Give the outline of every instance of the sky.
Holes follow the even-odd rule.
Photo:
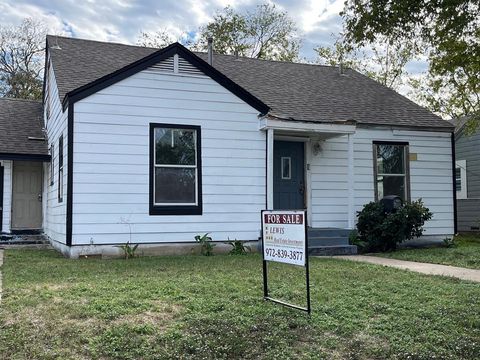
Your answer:
[[[194,38],[200,26],[207,24],[212,18],[216,10],[220,10],[229,5],[238,11],[251,10],[265,1],[243,0],[0,0],[0,22],[1,26],[17,25],[27,16],[43,21],[48,27],[51,34],[61,35],[96,40],[135,44],[142,32],[151,33],[161,29],[166,29],[176,38],[186,33]],[[342,31],[342,20],[339,14],[343,8],[344,0],[265,0],[275,4],[280,10],[285,10],[295,22],[303,39],[300,56],[309,61],[316,61],[314,48],[333,44],[335,35]],[[414,76],[426,70],[426,62],[417,60],[407,64],[407,71]],[[404,87],[398,90],[406,96],[409,89]]]
[[[5,25],[18,25],[24,17],[31,17],[43,20],[49,27],[50,33],[89,39],[135,44],[141,32],[152,32],[164,28],[176,36],[186,32],[193,34],[203,25],[209,22],[216,11],[229,5],[240,11],[250,9],[263,2],[250,0],[100,0],[0,0],[0,24]],[[341,31],[342,23],[339,13],[343,7],[343,0],[279,0],[274,2],[277,7],[288,12],[295,22],[304,40],[301,55],[310,60],[315,60],[314,47],[333,43],[332,35]]]

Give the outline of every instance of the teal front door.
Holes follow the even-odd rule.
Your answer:
[[[304,142],[274,141],[274,169],[273,173],[274,179],[273,189],[274,193],[274,209],[305,209],[305,183],[304,174],[305,170],[304,161]]]

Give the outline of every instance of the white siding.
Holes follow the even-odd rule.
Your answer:
[[[409,153],[417,153],[417,161],[410,161],[410,176],[411,200],[422,198],[425,204],[434,214],[433,218],[425,226],[425,234],[432,235],[454,234],[453,216],[452,179],[450,133],[443,133],[398,131],[386,129],[370,129],[358,128],[354,138],[354,178],[355,210],[359,211],[367,203],[374,200],[373,150],[372,142],[376,140],[381,141],[400,141],[409,142]],[[318,227],[347,227],[348,215],[347,136],[327,140],[322,143],[322,150],[319,155],[311,157],[312,218],[313,226]]]
[[[49,87],[50,94],[49,98],[50,104],[50,117],[48,120],[45,112],[44,116],[49,146],[54,145],[54,153],[52,154],[52,162],[45,167],[44,180],[44,194],[43,198],[44,204],[44,233],[53,240],[58,242],[65,243],[66,239],[66,202],[67,166],[67,111],[63,112],[59,97],[54,74],[50,67],[48,81],[46,85]],[[59,203],[58,198],[58,174],[59,154],[58,139],[63,133],[63,162],[64,166],[63,179],[63,202]],[[53,162],[54,168],[54,177],[53,185],[50,185],[51,180],[50,175],[50,167]]]
[[[167,73],[159,67],[147,69],[98,92],[76,103],[74,120],[73,211],[73,244],[101,244],[133,242],[137,243],[160,242],[193,242],[195,235],[209,232],[214,240],[238,239],[243,240],[255,240],[259,237],[260,223],[260,210],[265,207],[265,134],[258,130],[258,112],[208,77],[197,73],[181,73],[185,64],[181,61],[180,74]],[[203,215],[191,216],[149,216],[149,123],[174,123],[201,126],[202,142],[202,167]]]
[[[3,219],[0,219],[2,222],[2,232],[9,233],[11,228],[11,215],[12,193],[12,176],[13,162],[9,160],[2,160],[0,162],[4,169],[3,200]]]

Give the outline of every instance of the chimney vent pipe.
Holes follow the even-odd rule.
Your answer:
[[[209,37],[207,41],[208,41],[208,61],[207,61],[209,65],[212,65],[213,63],[213,38],[211,37]]]

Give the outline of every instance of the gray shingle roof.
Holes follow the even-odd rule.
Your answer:
[[[361,124],[443,128],[452,129],[451,124],[390,89],[355,71],[347,69],[342,76],[336,67],[262,60],[214,54],[213,63],[214,67],[270,107],[272,115],[287,119],[318,122],[356,121]],[[53,36],[48,36],[48,43],[61,101],[67,93],[124,67],[158,50],[158,49]],[[200,57],[206,61],[206,53],[196,53]]]
[[[44,138],[43,127],[43,112],[42,103],[37,101],[6,98],[0,98],[0,154],[10,154],[33,155],[48,155],[47,142],[33,139],[29,139],[29,137],[38,138]]]

